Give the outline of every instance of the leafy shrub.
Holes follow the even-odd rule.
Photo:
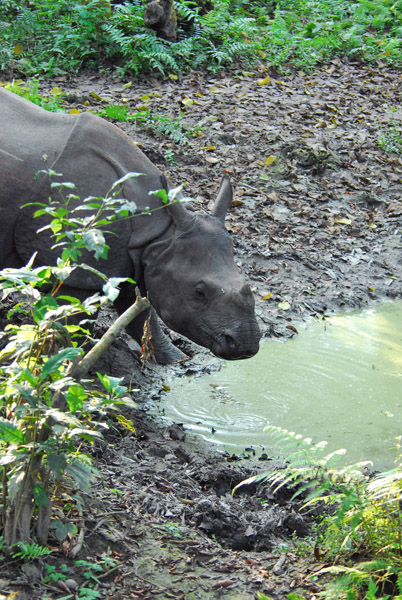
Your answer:
[[[116,68],[117,73],[154,71],[164,75],[189,69],[207,69],[214,72],[236,61],[262,59],[274,65],[292,64],[306,69],[327,61],[337,53],[365,61],[380,60],[401,65],[402,23],[402,6],[400,1],[384,0],[380,2],[373,0],[301,0],[254,2],[215,0],[202,5],[202,10],[192,0],[179,0],[175,3],[178,20],[178,39],[173,42],[163,40],[143,24],[144,1],[132,0],[117,4],[109,4],[107,0],[94,0],[70,2],[66,0],[37,0],[32,4],[25,5],[13,0],[2,1],[0,12],[0,70],[11,67],[25,74],[38,74],[55,75],[65,72],[77,72],[80,68],[98,65]]]
[[[126,218],[136,211],[135,204],[116,198],[121,182],[139,174],[129,174],[114,185],[107,198],[87,198],[81,206],[81,217],[76,211],[72,217],[69,211],[70,201],[76,198],[73,184],[52,181],[52,189],[60,192],[60,197],[40,206],[35,215],[48,214],[50,223],[49,227],[60,250],[57,266],[33,266],[34,256],[26,266],[19,269],[9,268],[0,272],[0,290],[3,302],[17,294],[18,299],[7,316],[24,315],[24,324],[11,323],[6,325],[0,358],[0,437],[3,510],[3,534],[8,547],[32,539],[32,523],[35,518],[39,543],[46,544],[49,527],[53,527],[59,539],[76,532],[76,526],[61,519],[51,520],[53,499],[63,490],[70,496],[72,505],[83,504],[82,494],[89,494],[91,482],[96,475],[90,456],[74,444],[76,440],[92,442],[106,426],[99,418],[108,410],[122,403],[134,406],[120,380],[106,375],[98,375],[104,392],[90,390],[80,382],[102,347],[102,340],[84,357],[80,341],[88,339],[89,333],[82,325],[70,324],[66,318],[78,314],[92,315],[102,303],[115,299],[121,279],[106,279],[97,269],[90,269],[104,279],[103,295],[95,294],[82,302],[75,298],[56,295],[70,274],[79,264],[82,248],[91,251],[98,257],[106,257],[108,248],[101,230],[118,218]]]

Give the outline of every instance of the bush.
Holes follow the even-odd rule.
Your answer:
[[[343,55],[355,60],[372,62],[378,59],[396,65],[402,65],[402,5],[400,1],[384,0],[380,2],[372,0],[291,0],[272,2],[253,2],[218,0],[198,4],[190,0],[178,0],[175,4],[178,17],[177,40],[172,42],[158,38],[155,32],[144,25],[144,1],[132,0],[111,5],[109,0],[77,0],[72,3],[65,0],[37,0],[25,6],[16,0],[3,0],[0,11],[0,70],[11,68],[26,75],[39,74],[50,76],[77,71],[84,67],[113,68],[120,74],[153,71],[165,75],[190,69],[206,69],[215,72],[236,61],[250,63],[258,59],[273,65],[291,65],[308,69],[319,63],[327,62],[335,55]]]
[[[90,336],[82,324],[71,324],[68,319],[75,315],[93,315],[100,305],[117,297],[120,279],[106,279],[98,270],[90,268],[104,279],[103,295],[96,294],[82,301],[72,297],[59,295],[64,282],[77,266],[83,248],[105,258],[107,251],[102,229],[118,218],[126,218],[135,211],[135,206],[115,197],[124,179],[138,175],[129,174],[114,185],[107,198],[86,198],[80,207],[85,217],[69,214],[69,203],[74,193],[73,184],[52,182],[53,191],[60,191],[60,198],[39,206],[36,215],[48,214],[50,222],[49,227],[60,250],[57,266],[34,266],[34,256],[26,267],[0,270],[0,289],[3,303],[12,297],[13,305],[7,316],[23,315],[23,323],[10,323],[3,334],[3,348],[0,352],[0,464],[3,504],[2,521],[3,535],[7,548],[32,540],[32,527],[36,523],[36,539],[46,545],[49,528],[53,528],[58,540],[76,532],[76,526],[65,517],[52,517],[52,505],[63,491],[70,499],[70,506],[80,507],[84,502],[83,497],[90,492],[91,483],[96,475],[90,456],[81,449],[82,441],[92,443],[106,426],[101,419],[105,412],[122,404],[135,407],[120,379],[98,374],[102,392],[80,382],[96,360],[130,319],[149,305],[148,301],[140,300],[120,317],[111,329],[85,356],[81,346]]]

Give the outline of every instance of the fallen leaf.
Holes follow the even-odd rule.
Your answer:
[[[268,292],[262,299],[265,301],[271,298],[272,295],[271,292]]]
[[[175,81],[178,80],[178,76],[174,74],[169,74],[169,77],[170,79]]]
[[[122,85],[123,90],[124,89],[127,89],[131,87],[132,85],[132,81],[131,81],[127,83]]]
[[[63,90],[59,87],[53,87],[51,91],[51,95],[59,95],[63,93]]]
[[[69,114],[80,114],[80,111],[77,109],[73,108],[69,110]]]
[[[100,96],[100,95],[93,91],[92,90],[91,95],[92,97],[97,100],[103,102],[107,101],[106,100]]]
[[[337,223],[341,224],[350,225],[352,222],[350,218],[342,217],[335,217],[334,220]]]
[[[277,157],[273,155],[271,155],[265,159],[264,164],[265,166],[269,166],[274,163],[277,159]]]
[[[186,95],[181,99],[181,102],[183,105],[188,107],[194,105],[192,104],[196,103],[195,101]]]
[[[22,45],[18,44],[14,46],[13,50],[16,55],[21,55],[24,51]]]
[[[287,325],[286,328],[292,331],[297,334],[298,334],[298,330],[292,325]]]
[[[269,84],[271,80],[269,75],[268,75],[263,79],[258,79],[257,82],[258,85],[265,85]]]
[[[290,309],[290,303],[287,301],[283,301],[279,303],[278,304],[278,308],[281,310],[286,311]]]

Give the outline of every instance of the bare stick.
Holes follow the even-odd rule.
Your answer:
[[[78,381],[84,377],[93,366],[99,358],[111,345],[116,339],[121,332],[133,319],[150,306],[149,300],[140,296],[138,289],[135,290],[137,295],[135,303],[128,308],[114,323],[90,351],[83,357],[81,361],[72,368],[70,375]]]

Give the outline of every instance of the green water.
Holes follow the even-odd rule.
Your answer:
[[[245,361],[225,362],[221,370],[201,377],[173,378],[169,383],[171,389],[162,404],[166,417],[199,434],[230,452],[239,453],[251,445],[260,453],[263,447],[268,454],[276,454],[273,442],[262,429],[269,423],[313,438],[313,442],[328,441],[328,451],[344,448],[348,451],[344,462],[349,463],[364,460],[372,460],[376,468],[383,470],[394,466],[396,436],[402,434],[402,302],[398,301],[368,310],[340,315],[298,327],[299,334],[286,342],[275,340],[265,342],[256,356]]]

